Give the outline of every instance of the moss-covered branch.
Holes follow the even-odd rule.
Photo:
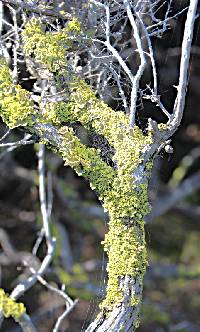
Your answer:
[[[80,141],[75,135],[72,128],[66,127],[61,127],[59,131],[62,138],[62,143],[58,148],[61,155],[66,165],[72,166],[77,173],[77,174],[82,176],[89,180],[91,188],[97,191],[98,194],[104,199],[108,194],[111,190],[112,186],[115,176],[115,171],[103,161],[100,157],[99,151],[93,148],[89,148],[84,145]]]
[[[108,255],[108,263],[107,268],[108,276],[107,295],[101,306],[103,315],[109,319],[111,313],[125,305],[127,309],[126,315],[131,316],[134,321],[134,328],[138,325],[139,308],[141,301],[143,277],[147,264],[144,225],[144,217],[149,212],[148,193],[148,180],[152,165],[151,161],[144,161],[143,157],[147,148],[152,145],[152,134],[145,135],[136,125],[133,132],[129,130],[129,117],[122,112],[116,112],[102,101],[98,99],[90,87],[84,80],[66,72],[67,68],[66,55],[72,42],[70,34],[80,34],[80,27],[76,21],[72,21],[62,30],[56,33],[45,32],[41,23],[34,19],[27,24],[23,33],[23,46],[26,57],[31,57],[35,63],[38,71],[38,77],[42,78],[42,69],[48,71],[58,90],[62,88],[62,92],[67,95],[67,100],[59,102],[44,102],[43,98],[39,100],[36,109],[29,92],[18,85],[14,85],[10,70],[2,59],[0,66],[1,108],[0,113],[5,123],[11,128],[22,125],[38,135],[42,141],[50,146],[63,157],[64,162],[89,181],[92,189],[96,191],[110,217],[109,230],[105,237],[104,248]],[[116,165],[114,169],[101,159],[100,150],[85,146],[75,134],[71,126],[74,122],[78,122],[90,131],[94,131],[106,138],[110,145],[114,150],[113,162]],[[64,76],[65,84],[61,83]]]

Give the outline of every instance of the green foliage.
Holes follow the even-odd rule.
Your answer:
[[[156,322],[157,324],[161,324],[165,326],[168,326],[170,323],[170,317],[167,313],[162,311],[157,307],[151,304],[143,304],[142,307],[142,319],[144,323],[149,324],[152,322]]]
[[[91,295],[92,297],[91,291],[90,291],[86,289],[89,282],[89,278],[87,274],[79,263],[77,263],[73,265],[72,271],[71,273],[65,272],[67,271],[61,268],[57,268],[57,273],[59,277],[61,282],[66,285],[69,295],[75,298],[79,298],[87,300],[91,300]],[[81,290],[80,287],[80,283],[81,285]]]
[[[6,318],[13,317],[16,321],[24,314],[26,310],[23,303],[16,303],[16,301],[12,299],[5,293],[3,289],[0,288],[0,309],[2,312],[4,317]]]

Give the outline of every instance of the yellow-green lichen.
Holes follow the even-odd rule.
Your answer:
[[[77,166],[81,164],[84,170],[80,174],[86,177],[97,191],[105,209],[110,215],[109,230],[105,237],[104,248],[108,255],[108,263],[107,267],[108,275],[107,295],[101,306],[107,310],[111,310],[113,306],[122,302],[123,296],[123,290],[119,289],[120,279],[128,275],[134,278],[139,276],[142,285],[142,278],[145,272],[147,263],[144,230],[144,216],[149,212],[148,191],[147,179],[141,180],[135,172],[142,164],[142,152],[148,144],[151,144],[151,137],[143,135],[142,131],[137,126],[132,134],[129,129],[128,118],[123,112],[115,112],[97,98],[88,86],[84,89],[85,83],[81,82],[83,97],[81,94],[81,89],[73,90],[71,97],[72,102],[66,103],[66,110],[64,103],[61,103],[62,112],[58,111],[60,105],[56,104],[56,114],[62,114],[62,118],[71,121],[78,121],[88,128],[91,128],[108,139],[108,140],[115,150],[115,154],[113,158],[117,166],[117,170],[113,173],[103,161],[98,160],[94,163],[95,167],[98,165],[98,170],[92,167],[93,164],[92,159],[98,155],[97,151],[87,148],[87,153],[83,150],[83,156],[87,156],[87,163],[81,159],[75,160],[76,165],[72,165],[73,160],[80,152],[80,147],[76,144],[78,153],[71,147],[66,149],[67,143],[64,144],[62,154],[64,159],[68,158],[67,163],[77,170]],[[141,172],[149,174],[153,162],[149,162]],[[140,300],[133,297],[130,301],[130,305],[135,305]],[[74,138],[69,141],[74,144]],[[88,152],[92,150],[92,155]]]
[[[33,102],[30,98],[30,93],[19,85],[15,85],[13,82],[11,73],[9,68],[3,59],[0,59],[0,114],[4,122],[11,128],[19,126],[24,126],[32,124],[32,116],[34,113],[34,106]]]
[[[109,232],[105,235],[104,247],[108,255],[108,263],[107,267],[108,275],[107,295],[101,306],[108,311],[112,309],[113,305],[120,304],[123,298],[123,290],[119,290],[120,279],[128,275],[135,277],[140,278],[142,285],[142,279],[145,272],[147,263],[144,230],[144,216],[149,212],[150,208],[148,200],[148,178],[140,178],[146,174],[149,178],[152,165],[152,161],[146,163],[145,168],[142,165],[142,155],[147,145],[151,144],[152,140],[151,134],[145,136],[136,125],[133,132],[130,131],[128,117],[122,112],[115,112],[107,105],[96,97],[94,93],[88,85],[82,80],[73,77],[69,86],[69,102],[64,102],[47,104],[47,108],[51,108],[51,120],[56,124],[62,124],[62,122],[79,122],[89,130],[93,130],[106,138],[115,151],[113,158],[112,158],[116,165],[115,171],[101,160],[97,150],[88,148],[81,144],[74,134],[72,129],[67,128],[63,137],[63,145],[60,151],[66,163],[75,169],[79,175],[82,175],[90,181],[92,188],[96,190],[105,209],[110,215]],[[140,300],[134,296],[130,301],[130,305],[135,305]]]
[[[143,157],[146,147],[152,143],[151,134],[145,136],[140,128],[135,126],[134,131],[130,131],[128,116],[122,112],[116,112],[96,97],[90,86],[83,80],[68,73],[63,74],[66,67],[66,55],[72,44],[70,33],[78,34],[80,31],[76,21],[69,22],[65,29],[57,32],[45,32],[38,20],[33,19],[26,25],[23,35],[24,49],[27,56],[31,56],[39,63],[45,66],[49,71],[53,72],[58,84],[61,77],[56,72],[61,71],[67,93],[67,101],[47,103],[39,116],[40,121],[58,126],[62,144],[57,148],[66,164],[75,169],[78,175],[82,175],[90,182],[91,188],[96,191],[106,211],[108,211],[110,217],[109,230],[105,237],[104,246],[108,256],[108,264],[107,268],[108,276],[107,295],[101,306],[107,313],[116,305],[120,305],[124,296],[124,290],[120,286],[120,281],[129,276],[141,284],[147,263],[144,229],[144,217],[149,212],[148,193],[148,177],[151,171],[152,162],[144,163]],[[84,146],[76,136],[72,128],[62,125],[66,123],[79,122],[87,129],[101,135],[108,141],[114,152],[112,159],[114,165],[114,169],[102,160],[100,153],[97,149]],[[136,306],[140,301],[140,296],[133,294],[129,305]],[[8,87],[12,82],[8,81]]]
[[[161,123],[159,124],[158,125],[159,132],[160,130],[161,132],[167,130],[168,128],[168,124],[164,123]]]
[[[58,126],[62,124],[64,122],[70,122],[72,117],[71,116],[71,110],[68,111],[68,108],[71,107],[69,103],[63,102],[48,102],[43,109],[43,123],[51,123]]]
[[[132,277],[144,274],[146,269],[146,252],[143,226],[136,225],[134,226],[126,225],[122,218],[117,220],[115,219],[110,221],[109,226],[109,232],[105,235],[104,248],[108,255],[108,263],[107,267],[108,275],[107,295],[106,298],[101,305],[102,308],[110,309],[111,311],[113,305],[121,304],[124,295],[123,288],[120,292],[119,285],[120,279],[121,279],[128,275]],[[136,300],[134,296],[134,305]],[[141,278],[141,285],[142,283],[142,276]]]
[[[70,33],[74,33],[79,34],[81,31],[81,27],[80,23],[77,18],[74,18],[70,21],[69,21],[66,27],[66,31],[70,34]]]
[[[135,144],[134,142],[135,138],[140,140],[140,146],[134,148],[139,148],[138,152],[139,154],[148,142],[151,143],[151,136],[144,136],[139,128],[135,125],[134,135],[130,132],[129,123],[129,119],[127,115],[120,111],[116,112],[104,102],[96,97],[90,86],[83,80],[71,75],[68,85],[69,93],[69,102],[58,102],[47,104],[46,107],[51,109],[51,117],[55,124],[58,124],[64,122],[81,122],[86,128],[94,130],[99,134],[104,136],[115,149],[117,150],[122,143],[127,146],[132,150]]]
[[[119,289],[120,280],[126,276],[130,276],[134,278],[140,279],[142,285],[143,276],[146,270],[147,261],[146,254],[146,248],[144,230],[144,217],[149,211],[147,184],[141,184],[139,193],[136,189],[136,185],[132,184],[132,189],[126,181],[131,178],[126,169],[126,175],[116,178],[113,184],[113,190],[108,197],[105,198],[104,203],[110,215],[109,230],[105,237],[104,244],[104,248],[107,252],[108,256],[108,263],[107,268],[108,276],[107,295],[101,306],[101,307],[111,311],[113,305],[121,304],[124,294],[123,289]],[[136,297],[134,296],[130,301],[130,305],[136,305]]]
[[[55,72],[60,70],[66,68],[66,55],[73,43],[72,35],[76,35],[80,33],[80,24],[77,19],[70,20],[66,26],[66,27],[56,32],[45,32],[45,28],[39,19],[33,18],[26,24],[24,31],[22,32],[23,42],[23,48],[25,52],[26,56],[34,56],[35,60],[39,63],[46,65],[51,72]]]
[[[7,318],[12,317],[17,321],[26,311],[26,310],[23,303],[18,303],[7,295],[4,290],[0,288],[0,309],[2,312],[4,317]]]
[[[75,136],[72,128],[66,127],[62,127],[59,131],[62,137],[62,143],[59,148],[59,151],[62,156],[63,160],[65,161],[65,165],[68,165],[75,169],[78,175],[83,176],[88,179],[91,185],[97,192],[102,194],[104,198],[112,185],[114,178],[115,173],[113,169],[104,162],[102,160],[97,150],[93,148],[89,148],[82,144],[79,139]]]

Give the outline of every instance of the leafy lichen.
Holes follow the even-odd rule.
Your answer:
[[[111,311],[113,305],[122,302],[123,296],[123,290],[119,289],[119,280],[127,275],[134,277],[141,275],[141,281],[146,268],[146,249],[144,233],[144,217],[149,211],[147,179],[142,180],[138,178],[136,171],[142,164],[142,152],[148,144],[151,144],[151,136],[144,136],[141,130],[136,126],[134,132],[130,132],[128,118],[123,112],[115,112],[104,103],[97,98],[90,88],[85,82],[79,81],[76,86],[73,81],[70,101],[67,103],[56,104],[54,115],[59,123],[59,117],[64,121],[74,122],[79,121],[86,127],[93,130],[107,138],[108,142],[115,148],[115,154],[113,158],[117,166],[117,170],[111,173],[111,168],[105,167],[105,163],[98,158],[95,162],[83,163],[80,158],[76,165],[72,165],[74,156],[81,156],[79,143],[72,138],[70,142],[74,145],[68,149],[72,152],[70,155],[65,143],[62,155],[67,164],[73,167],[80,174],[77,166],[81,164],[84,169],[81,174],[88,178],[93,188],[97,191],[105,209],[110,215],[109,230],[105,237],[104,248],[108,255],[108,266],[107,264],[108,278],[107,295],[101,306]],[[87,152],[92,151],[92,154],[87,155],[86,150],[82,150],[83,156],[88,156],[88,160],[92,161],[97,154],[97,151],[86,148]],[[152,165],[150,162],[143,171],[149,173]],[[131,300],[131,305],[136,304],[136,298]],[[100,170],[100,184],[99,181],[99,175],[96,169]],[[75,153],[75,147],[80,151]],[[63,153],[65,151],[67,159]]]
[[[25,307],[23,303],[18,303],[7,295],[4,290],[0,288],[0,309],[2,312],[4,317],[7,318],[12,317],[17,321],[26,311]]]
[[[80,25],[77,19],[74,19],[67,24],[66,27],[57,32],[45,32],[43,25],[38,19],[32,18],[26,25],[24,30],[22,33],[24,49],[26,56],[34,56],[35,60],[39,63],[44,64],[50,71],[55,72],[61,69],[66,68],[66,55],[73,43],[72,37],[73,33],[75,35],[79,34],[81,30]]]
[[[19,85],[15,85],[12,78],[11,71],[5,62],[1,57],[0,62],[0,114],[4,122],[11,128],[19,126],[25,126],[32,123],[32,117],[35,112],[34,109],[34,104],[30,97],[30,93]]]
[[[153,163],[143,163],[143,155],[147,146],[152,143],[151,134],[145,136],[140,128],[135,126],[134,131],[130,131],[128,116],[122,112],[116,112],[96,97],[90,86],[83,80],[69,73],[65,83],[67,85],[68,101],[46,103],[42,114],[38,115],[39,120],[45,123],[50,123],[58,127],[62,143],[57,148],[66,164],[74,168],[78,175],[82,175],[89,180],[92,189],[96,191],[106,211],[108,211],[110,217],[109,230],[105,237],[104,248],[108,255],[108,262],[107,269],[108,275],[107,296],[100,306],[107,312],[111,311],[114,305],[120,305],[124,296],[124,291],[120,286],[120,281],[127,276],[139,279],[141,285],[147,264],[144,228],[144,216],[149,212],[148,193],[148,178]],[[38,20],[33,19],[26,25],[23,35],[24,49],[27,56],[33,57],[36,61],[44,66],[53,73],[58,82],[60,78],[56,71],[61,72],[66,65],[66,54],[71,45],[70,33],[80,34],[80,27],[76,21],[72,21],[62,30],[58,32],[45,32]],[[19,123],[27,123],[27,118],[33,111],[33,107],[30,101],[25,102],[24,97],[27,93],[21,87],[13,86],[9,70],[2,64],[0,70],[0,82],[2,89],[1,113],[4,121],[10,126],[15,126]],[[79,122],[87,129],[105,137],[115,152],[112,158],[115,165],[115,170],[102,160],[98,149],[88,147],[81,143],[70,126],[62,126],[65,122],[70,123]],[[136,293],[133,297],[130,301],[130,306],[136,306],[141,300]],[[10,102],[5,108],[6,91],[8,91]],[[20,118],[18,113],[19,105],[24,111]],[[14,109],[12,106],[17,99],[17,105]],[[17,96],[16,89],[20,91]]]
[[[62,143],[60,147],[59,146],[59,151],[62,156],[63,160],[65,161],[65,165],[68,165],[75,169],[75,170],[79,176],[83,176],[89,180],[91,187],[104,196],[107,195],[113,182],[115,174],[114,170],[104,162],[101,159],[98,151],[94,148],[89,148],[82,144],[79,139],[75,136],[72,128],[62,126],[59,131],[62,136]]]

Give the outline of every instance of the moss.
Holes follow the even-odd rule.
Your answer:
[[[18,303],[14,300],[9,297],[4,291],[4,290],[0,288],[0,309],[2,312],[4,317],[6,318],[13,317],[16,321],[24,314],[26,310],[23,303]]]

